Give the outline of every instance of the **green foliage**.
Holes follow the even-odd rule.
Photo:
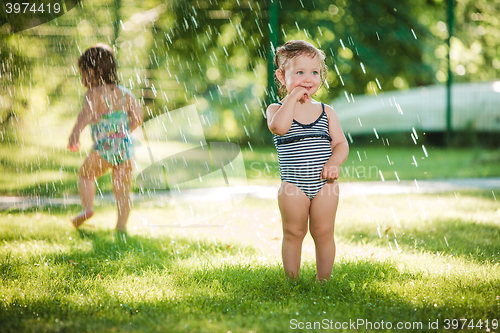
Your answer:
[[[198,109],[205,116],[218,124],[217,128],[208,131],[208,137],[226,140],[227,136],[247,141],[253,136],[258,136],[265,106],[266,59],[267,49],[265,27],[267,22],[263,17],[264,8],[262,1],[211,3],[204,1],[184,1],[174,2],[172,16],[161,18],[155,26],[155,47],[151,51],[161,55],[153,67],[166,68],[169,76],[177,78],[183,88],[166,106],[170,108],[189,103],[195,103]]]
[[[206,124],[204,130],[208,140],[232,140],[241,143],[270,144],[271,137],[264,122],[264,111],[270,98],[267,91],[267,63],[269,56],[269,0],[235,1],[199,1],[195,0],[138,2],[134,0],[114,1],[82,1],[68,13],[49,23],[15,34],[1,34],[0,39],[1,95],[0,112],[3,135],[10,128],[14,137],[22,141],[21,125],[25,119],[49,111],[55,119],[75,117],[81,106],[83,91],[75,64],[81,51],[98,41],[114,44],[120,68],[121,83],[132,89],[142,102],[146,119],[194,103]],[[384,91],[445,82],[447,76],[446,41],[448,37],[446,1],[409,1],[399,2],[391,0],[364,2],[359,0],[317,1],[294,1],[280,2],[278,31],[280,43],[297,38],[308,40],[325,50],[330,71],[327,80],[329,87],[318,92],[317,98],[327,103],[336,97],[351,94],[376,93],[381,87]],[[454,36],[452,40],[452,70],[458,74],[455,81],[482,81],[496,79],[500,67],[498,1],[477,0],[456,1]],[[115,26],[120,28],[115,37]]]
[[[428,322],[440,321],[439,331],[445,331],[444,318],[463,318],[486,321],[498,320],[500,283],[498,232],[498,206],[489,192],[452,194],[397,196],[373,196],[342,198],[336,224],[337,259],[331,281],[323,284],[316,283],[312,239],[305,239],[300,279],[294,281],[286,280],[280,263],[281,224],[271,219],[277,216],[275,200],[247,200],[213,222],[227,227],[174,229],[149,228],[143,224],[172,219],[173,207],[134,206],[129,226],[130,234],[126,236],[111,231],[114,209],[112,205],[98,208],[94,217],[79,231],[72,230],[69,221],[70,211],[77,211],[77,207],[42,209],[0,214],[0,238],[4,241],[0,251],[0,320],[4,332],[61,331],[84,332],[155,332],[159,331],[192,332],[281,332],[290,330],[293,320],[300,322],[347,322],[361,319],[372,322],[421,322],[423,327],[413,327],[413,331],[429,331]],[[360,331],[375,331],[363,327]]]
[[[287,36],[282,39],[308,39],[323,49],[327,56],[327,64],[330,68],[330,73],[327,79],[330,88],[328,96],[322,95],[327,101],[344,94],[344,91],[355,94],[372,93],[379,90],[376,79],[384,91],[394,89],[393,80],[397,77],[404,78],[406,87],[433,83],[432,70],[428,63],[422,61],[428,43],[433,43],[433,39],[428,37],[428,28],[417,21],[416,13],[421,12],[420,5],[415,2],[377,1],[376,2],[342,1],[324,1],[306,2],[302,9],[299,2],[292,2],[292,7],[282,11],[281,24]],[[434,11],[430,6],[425,10]]]
[[[16,36],[9,36],[0,31],[2,35],[0,38],[0,142],[5,140],[14,135],[8,128],[18,127],[19,115],[23,113],[28,103],[28,98],[26,94],[27,87],[22,85],[27,82],[27,77],[32,66],[32,61],[24,53],[19,43],[19,38]]]
[[[482,0],[476,1],[467,0],[465,1],[456,1],[456,24],[452,41],[451,66],[454,74],[459,74],[458,66],[463,66],[465,70],[466,75],[455,75],[456,82],[485,81],[498,78],[498,72],[500,69],[500,47],[499,43],[500,37],[500,22],[498,18],[498,12],[500,9],[500,3],[497,1],[490,1]]]

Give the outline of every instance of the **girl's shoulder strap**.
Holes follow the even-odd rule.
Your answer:
[[[127,87],[120,85],[118,85],[118,87],[122,92],[123,99],[125,102],[125,99],[126,95],[130,95],[132,98],[136,99],[135,95],[133,94],[131,90],[130,91]]]
[[[322,115],[320,116],[323,116],[327,118],[328,121],[329,117],[327,113],[326,114],[325,105],[324,103],[321,103],[322,107]]]

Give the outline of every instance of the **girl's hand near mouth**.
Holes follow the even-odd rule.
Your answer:
[[[303,100],[304,102],[308,99],[310,98],[308,89],[306,87],[300,86],[298,86],[293,89],[293,90],[290,94],[290,95],[294,95],[294,99],[295,97],[297,101],[299,101]]]

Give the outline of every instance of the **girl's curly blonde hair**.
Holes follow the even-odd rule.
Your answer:
[[[325,53],[306,41],[298,40],[292,40],[277,48],[274,57],[274,64],[277,70],[280,70],[284,77],[285,70],[285,66],[288,60],[304,55],[308,56],[312,58],[318,56],[320,60],[320,76],[321,86],[323,86],[328,70],[325,61]],[[275,83],[280,97],[284,97],[287,93],[286,88],[277,78],[275,74]]]

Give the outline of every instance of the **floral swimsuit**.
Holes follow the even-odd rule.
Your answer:
[[[128,114],[124,109],[125,103],[125,94],[128,93],[132,94],[129,90],[122,86],[118,86],[122,93],[122,109],[112,110],[109,100],[105,95],[105,101],[108,107],[109,111],[103,114],[96,124],[91,124],[91,131],[94,144],[93,149],[98,152],[102,158],[114,165],[118,165],[123,163],[130,159],[134,154],[132,140],[130,136]]]

